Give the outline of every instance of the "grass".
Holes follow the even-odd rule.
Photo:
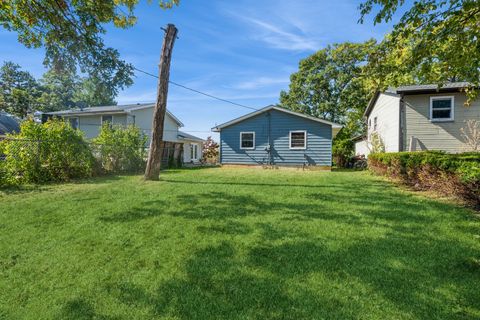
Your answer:
[[[0,192],[0,318],[12,319],[405,319],[480,319],[480,221],[470,210],[398,189],[387,182],[363,172],[315,172],[212,168],[163,172],[160,182],[145,182],[138,176],[121,176],[74,183]]]

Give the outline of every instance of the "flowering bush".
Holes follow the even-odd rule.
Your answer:
[[[219,145],[213,140],[211,136],[210,135],[204,143],[203,142],[202,151],[202,161],[208,163],[216,163],[218,162],[219,150]]]

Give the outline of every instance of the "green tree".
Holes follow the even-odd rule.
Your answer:
[[[22,118],[26,117],[27,113],[34,110],[37,106],[36,101],[40,93],[38,84],[33,76],[26,71],[23,71],[19,65],[12,62],[5,62],[0,69],[0,110],[4,111]]]
[[[369,70],[372,78],[377,80],[378,87],[395,86],[412,82],[441,84],[451,81],[469,81],[473,87],[480,85],[480,49],[478,40],[480,36],[480,2],[476,0],[421,0],[409,5],[391,33],[385,37],[378,49],[377,53],[371,58]],[[391,21],[394,15],[404,4],[405,0],[368,0],[360,5],[361,17],[360,21],[364,22],[368,14],[374,13],[374,24]],[[470,89],[471,96],[475,96],[475,92]]]
[[[365,76],[365,67],[370,55],[376,49],[376,43],[373,39],[364,43],[345,43],[333,45],[321,50],[301,61],[299,65],[299,71],[291,75],[291,81],[288,92],[282,91],[280,95],[280,104],[284,107],[299,112],[304,113],[331,121],[341,123],[344,127],[333,141],[333,149],[334,159],[337,165],[342,166],[346,165],[349,159],[353,154],[353,145],[351,138],[364,132],[365,128],[363,117],[363,113],[373,92],[373,82]]]
[[[45,47],[45,57],[44,64],[57,70],[68,70],[73,73],[79,68],[82,73],[88,74],[90,78],[96,79],[115,93],[120,89],[132,84],[133,66],[127,63],[121,59],[117,50],[105,46],[102,36],[106,31],[105,25],[112,23],[117,28],[127,28],[132,26],[138,21],[133,11],[140,0],[75,1],[71,0],[12,0],[8,1],[0,1],[0,25],[6,29],[17,33],[19,41],[29,48]],[[160,0],[160,7],[169,8],[178,4],[180,0]]]
[[[344,124],[348,122],[351,112],[356,110],[355,115],[361,114],[358,110],[364,110],[370,94],[366,79],[363,76],[363,70],[370,52],[374,49],[376,44],[373,39],[364,43],[345,43],[329,46],[300,61],[298,72],[291,74],[289,91],[282,91],[280,95],[280,103],[283,107],[327,120]]]
[[[104,105],[111,105],[116,104],[114,98],[115,93],[107,86],[96,79],[87,77],[81,78],[73,72],[64,71],[60,72],[54,69],[52,69],[45,73],[40,81],[41,87],[41,94],[38,100],[39,110],[47,112],[63,110],[81,106],[86,107]]]

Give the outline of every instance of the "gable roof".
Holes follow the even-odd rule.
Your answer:
[[[121,105],[106,106],[90,107],[81,109],[79,108],[45,113],[46,115],[59,116],[82,116],[102,114],[120,114],[129,113],[133,111],[146,109],[155,107],[156,103],[146,103],[142,104],[138,103],[137,104]],[[167,114],[181,127],[185,126],[180,120],[169,111],[167,110],[166,114]]]
[[[377,90],[372,97],[369,102],[366,109],[365,110],[363,115],[364,117],[368,117],[373,109],[374,106],[378,99],[381,94],[388,95],[396,97],[400,97],[401,96],[396,93],[396,89],[387,89],[385,92],[381,92]]]
[[[336,129],[340,130],[343,126],[339,124],[318,118],[300,113],[289,110],[279,107],[272,105],[266,107],[250,113],[222,124],[216,126],[211,129],[215,132],[220,132],[224,128],[240,122],[260,114],[267,111],[275,110],[293,115],[307,119],[325,124],[332,126],[332,129]]]
[[[3,112],[0,112],[0,135],[4,135],[8,133],[16,133],[20,132],[20,127],[18,121],[13,117]]]

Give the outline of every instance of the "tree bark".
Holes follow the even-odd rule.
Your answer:
[[[178,31],[176,27],[172,24],[168,24],[167,27],[162,48],[159,69],[159,79],[158,83],[156,104],[153,116],[152,134],[149,152],[145,174],[144,176],[145,180],[158,180],[159,178],[162,156],[164,151],[162,142],[163,138],[164,124],[166,110],[168,91],[168,87],[170,71],[170,65],[173,47]]]

